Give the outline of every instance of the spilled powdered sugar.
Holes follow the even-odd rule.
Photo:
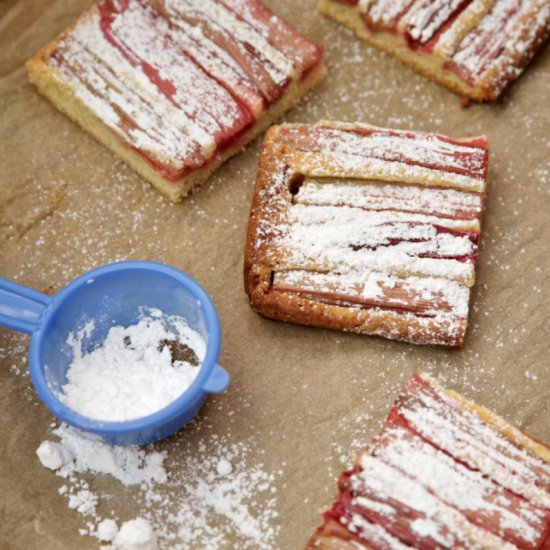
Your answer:
[[[139,518],[122,523],[120,530],[114,517],[102,518],[96,510],[101,498],[91,487],[89,482],[84,478],[84,474],[109,474],[126,486],[141,485],[144,491],[151,491],[154,484],[166,482],[167,476],[163,464],[167,454],[153,451],[149,452],[136,446],[114,447],[63,424],[53,430],[53,434],[58,437],[59,441],[43,441],[36,451],[38,457],[44,466],[54,471],[67,481],[58,491],[68,499],[68,506],[87,519],[87,530],[82,530],[80,534],[90,534],[102,541],[112,543],[109,547],[118,550],[156,550],[157,546],[155,533],[147,520]]]
[[[149,487],[156,483],[165,483],[167,478],[163,463],[167,453],[160,452],[149,452],[137,446],[113,446],[68,426],[63,424],[51,431],[60,441],[44,441],[36,452],[46,468],[55,469],[58,475],[70,480],[72,475],[88,472],[100,474],[109,474],[126,486],[144,483]]]
[[[114,550],[153,550],[165,544],[181,547],[197,547],[214,550],[238,542],[239,548],[271,549],[278,532],[275,481],[283,472],[270,473],[258,462],[249,458],[256,442],[237,443],[217,434],[202,437],[192,450],[184,438],[173,442],[174,468],[167,450],[158,451],[152,446],[112,446],[98,438],[62,424],[51,431],[55,439],[43,441],[36,452],[42,464],[67,481],[58,491],[67,498],[67,506],[85,517],[86,529],[80,529],[80,534],[94,536]],[[102,345],[85,355],[82,351],[84,342],[93,339],[94,322],[90,322],[76,334],[71,334],[68,340],[75,357],[69,368],[62,398],[69,406],[83,414],[109,420],[124,420],[152,412],[172,400],[171,393],[182,394],[181,382],[192,381],[199,367],[178,359],[169,350],[171,341],[186,348],[200,364],[205,355],[205,342],[180,316],[166,316],[158,309],[142,308],[139,323],[125,327],[112,327]],[[121,523],[115,506],[109,504],[113,497],[96,488],[103,485],[102,476],[113,476],[125,489],[125,500],[133,498],[133,508],[139,510],[139,517]],[[187,448],[178,451],[178,443]]]
[[[59,441],[44,441],[37,450],[37,455],[44,466],[55,471],[66,482],[58,491],[68,499],[68,507],[80,513],[86,521],[86,528],[80,532],[111,543],[113,548],[119,550],[149,550],[155,547],[157,539],[160,546],[173,544],[177,547],[198,547],[209,550],[227,547],[231,541],[238,541],[239,548],[271,549],[278,531],[276,506],[277,501],[274,481],[283,472],[270,473],[264,470],[262,463],[250,462],[250,455],[255,443],[230,443],[223,437],[211,436],[198,446],[193,455],[188,454],[178,469],[171,469],[171,461],[169,452],[134,446],[121,447],[112,446],[62,424],[51,432]],[[136,487],[130,494],[142,517],[123,523],[119,531],[117,511],[109,506],[110,496],[94,489],[95,481],[91,474],[99,477],[109,474],[127,488]],[[149,546],[132,545],[131,541],[140,537],[153,541]],[[96,511],[99,506],[110,511],[108,516],[101,515]],[[213,447],[218,451],[217,457],[206,450]],[[152,526],[149,538],[147,525]]]

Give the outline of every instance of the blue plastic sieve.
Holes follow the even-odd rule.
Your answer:
[[[124,445],[149,443],[167,437],[180,429],[196,415],[210,393],[222,393],[229,385],[229,374],[217,364],[221,343],[220,324],[216,310],[209,296],[195,280],[177,269],[160,263],[145,261],[124,261],[103,266],[77,278],[52,297],[34,290],[0,278],[0,325],[31,334],[29,357],[31,378],[40,399],[57,418],[81,430],[95,434],[111,444]],[[164,408],[152,414],[132,420],[116,422],[98,420],[84,416],[67,407],[58,397],[66,380],[66,373],[73,359],[73,350],[67,343],[68,334],[78,332],[93,319],[95,328],[83,351],[90,351],[102,343],[111,327],[117,325],[128,326],[139,322],[140,311],[144,308],[157,308],[167,315],[177,315],[185,318],[189,326],[200,334],[207,344],[205,357],[199,372],[189,388],[181,396]]]

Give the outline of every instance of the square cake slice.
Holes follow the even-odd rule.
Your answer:
[[[534,550],[550,548],[550,448],[524,434],[490,411],[441,386],[427,374],[418,374],[412,378],[391,410],[381,431],[356,459],[354,468],[342,474],[339,480],[339,493],[335,503],[324,515],[324,522],[307,544],[307,550],[410,549],[483,549],[488,550],[525,549]]]
[[[485,137],[453,139],[437,134],[385,129],[358,123],[320,122],[314,125],[288,124],[271,127],[264,140],[250,216],[245,257],[245,286],[252,308],[266,317],[302,324],[374,335],[415,343],[459,347],[463,345],[468,319],[470,291],[473,284],[483,205],[487,183],[488,145]]]
[[[311,43],[286,22],[276,16],[258,0],[99,0],[73,26],[39,51],[26,65],[30,79],[44,96],[172,200],[179,201],[194,187],[204,182],[218,166],[266,128],[320,80],[325,73],[321,46]]]
[[[517,79],[529,62],[550,36],[550,3],[546,0],[319,0],[318,9],[323,13],[350,27],[360,38],[411,65],[426,76],[456,92],[465,98],[477,101],[495,101],[507,86]]]

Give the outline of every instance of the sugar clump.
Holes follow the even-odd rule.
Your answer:
[[[218,462],[216,467],[217,471],[220,476],[226,476],[230,474],[233,470],[231,463],[227,460],[223,458],[218,461]]]
[[[113,545],[116,550],[155,550],[158,548],[156,536],[149,522],[142,518],[138,518],[125,522],[121,527],[113,541]]]
[[[94,536],[103,542],[109,542],[113,540],[116,536],[119,530],[116,522],[112,519],[105,519],[98,523],[95,531],[91,533]]]
[[[53,470],[57,470],[68,464],[70,464],[74,457],[72,455],[69,449],[63,445],[59,443],[48,441],[43,441],[36,451],[37,456],[44,467]]]

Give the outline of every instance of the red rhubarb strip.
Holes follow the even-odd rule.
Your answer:
[[[369,7],[368,12],[361,14],[365,24],[371,31],[376,32],[386,31],[395,33],[399,22],[408,12],[414,4],[416,0],[375,0]]]
[[[338,153],[398,162],[426,167],[436,170],[461,174],[485,181],[488,162],[488,151],[476,145],[472,146],[467,143],[457,143],[434,134],[420,134],[364,128],[357,131],[347,131],[320,127],[308,128],[283,126],[279,131],[280,140],[295,148],[306,151]]]
[[[394,536],[417,549],[432,550],[443,548],[470,548],[472,538],[477,535],[494,538],[493,543],[500,539],[469,523],[462,514],[427,491],[417,482],[397,469],[374,457],[363,455],[361,459],[361,471],[353,474],[349,477],[350,490],[340,494],[335,511],[336,518],[350,529],[359,525],[353,519],[353,515],[359,515],[371,522],[378,524]]]
[[[252,114],[242,106],[221,86],[200,69],[168,36],[162,36],[163,28],[156,29],[161,36],[154,36],[154,40],[161,40],[164,48],[148,47],[147,39],[152,39],[142,35],[139,53],[134,50],[138,43],[127,44],[120,29],[126,22],[124,16],[130,9],[141,10],[140,14],[155,34],[155,23],[160,23],[160,16],[146,7],[138,3],[114,11],[110,2],[99,3],[101,16],[100,26],[105,38],[124,55],[130,64],[141,69],[162,94],[176,106],[188,113],[191,117],[205,132],[214,134],[217,145],[222,144],[244,130],[254,122]],[[183,90],[178,90],[176,84],[170,79],[170,75],[165,76],[169,69],[174,75],[177,71],[188,76],[196,84]],[[166,59],[170,60],[176,65],[166,66]],[[227,116],[221,117],[217,114],[223,110]],[[167,53],[171,57],[161,57]],[[161,67],[155,66],[160,63]],[[207,89],[207,94],[203,93]]]
[[[215,42],[211,40],[195,26],[190,24],[180,17],[172,17],[160,4],[158,10],[177,31],[175,40],[185,53],[206,73],[224,87],[245,106],[257,119],[266,107],[267,103],[261,91],[237,62],[232,59],[230,55],[218,46]]]
[[[503,488],[490,479],[484,477],[477,471],[473,471],[443,452],[433,446],[409,428],[407,424],[399,415],[390,413],[382,431],[373,441],[369,447],[369,452],[404,472],[415,479],[433,494],[462,512],[470,521],[524,550],[537,550],[550,532],[550,512]]]
[[[405,37],[410,47],[414,49],[421,48],[425,51],[431,51],[441,33],[451,26],[456,19],[473,0],[425,0],[422,4],[416,8],[411,21],[405,32]]]
[[[339,498],[330,510],[324,513],[324,523],[319,532],[322,536],[326,537],[335,538],[344,541],[350,541],[352,545],[356,542],[359,548],[363,548],[366,543],[368,546],[369,550],[408,550],[410,547],[404,544],[397,538],[388,532],[383,526],[368,520],[368,519],[356,513],[352,514],[346,508]],[[349,531],[353,528],[353,532]]]
[[[415,222],[403,224],[411,228],[427,226],[435,228],[435,234],[430,238],[423,238],[391,237],[376,244],[364,244],[358,241],[349,245],[355,252],[362,249],[375,250],[381,248],[394,246],[403,243],[424,243],[428,246],[437,235],[448,234],[458,238],[468,238],[472,244],[472,253],[465,255],[457,255],[453,253],[446,253],[439,250],[429,250],[425,252],[418,252],[417,256],[421,258],[451,259],[463,262],[468,261],[474,263],[477,255],[477,242],[479,238],[479,233],[465,233],[442,226]],[[402,223],[389,222],[380,224],[379,227],[403,226]],[[410,253],[411,257],[414,254]]]
[[[345,206],[374,211],[391,211],[433,216],[453,220],[479,220],[481,211],[481,202],[479,197],[454,190],[444,190],[404,184],[397,186],[384,183],[354,183],[344,180],[328,182],[306,180],[293,197],[293,204],[301,204],[309,206]]]
[[[218,0],[234,12],[268,39],[269,43],[293,61],[295,67],[303,77],[310,70],[320,64],[324,47],[321,45],[312,43],[285,21],[277,16],[259,0]],[[346,1],[351,5],[357,4],[358,0]]]
[[[183,162],[183,166],[178,168],[164,164],[143,149],[135,146],[134,132],[138,130],[149,136],[153,140],[155,139],[147,128],[140,127],[130,112],[123,111],[120,107],[110,104],[108,95],[101,95],[101,88],[94,87],[92,83],[86,80],[87,71],[93,70],[93,62],[87,67],[82,66],[76,57],[69,58],[59,49],[50,56],[56,60],[62,70],[67,71],[75,76],[89,92],[100,97],[116,112],[119,118],[118,126],[128,140],[128,147],[141,156],[145,161],[149,163],[158,174],[173,182],[179,180],[189,171],[203,165],[205,160],[200,151],[198,144],[194,143],[184,159],[176,159]],[[104,81],[105,89],[112,85],[109,81]],[[86,53],[81,52],[80,57],[86,60]],[[101,78],[96,72],[96,78]]]
[[[452,297],[456,299],[458,283],[439,281],[439,288],[436,284],[432,289],[428,281],[423,285],[417,280],[400,279],[396,281],[381,274],[372,274],[368,281],[356,280],[345,275],[319,273],[308,271],[294,270],[290,271],[275,271],[273,281],[273,290],[277,291],[304,294],[321,299],[326,303],[339,304],[343,302],[360,305],[365,308],[372,307],[410,312],[420,316],[434,316],[442,312],[455,315],[457,317],[465,317],[464,309],[467,309],[467,294],[455,304],[444,294],[445,283]]]
[[[210,16],[206,6],[202,6],[199,0],[181,0],[181,8],[167,10],[171,18],[179,17],[193,26],[198,26],[207,37],[224,50],[238,63],[252,81],[259,89],[269,105],[276,101],[283,93],[290,79],[282,75],[280,81],[276,82],[268,69],[272,66],[266,58],[249,43],[232,34],[224,25],[224,20],[213,20]],[[249,26],[251,32],[256,32],[253,28]],[[163,0],[156,0],[164,4]]]
[[[509,39],[509,33],[521,16],[525,0],[502,0],[495,3],[479,24],[475,27],[459,45],[451,61],[446,64],[446,68],[453,71],[471,85],[488,69],[494,60],[498,58],[504,50]]]
[[[399,398],[396,411],[409,427],[429,442],[470,467],[491,476],[497,483],[514,492],[526,496],[532,492],[536,486],[546,493],[546,498],[550,504],[550,467],[524,448],[520,447],[485,423],[476,415],[452,402],[452,400],[439,392],[425,380],[416,374],[408,384],[405,393]],[[426,409],[430,409],[436,413],[425,415]]]

